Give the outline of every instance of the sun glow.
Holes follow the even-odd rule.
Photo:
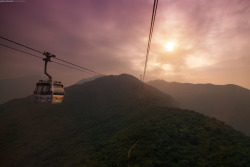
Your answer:
[[[172,52],[175,48],[175,42],[169,41],[171,42],[168,42],[165,46],[167,50],[167,51]]]

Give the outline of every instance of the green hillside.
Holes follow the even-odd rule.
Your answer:
[[[58,166],[96,166],[177,166],[211,166],[215,167],[228,166],[250,166],[250,138],[226,125],[221,122],[192,111],[177,109],[175,100],[153,88],[128,75],[120,75],[103,77],[83,84],[70,87],[66,90],[66,96],[63,104],[58,105],[40,104],[34,104],[32,96],[26,98],[13,100],[0,106],[0,166],[8,167],[31,166],[41,167]],[[134,144],[134,146],[128,160],[128,151]]]
[[[141,120],[116,134],[97,151],[96,166],[126,166],[127,162],[131,166],[154,166],[195,167],[206,167],[210,166],[217,167],[241,167],[250,165],[250,148],[249,150],[250,142],[249,137],[247,137],[221,122],[215,119],[207,117],[192,111],[175,109],[168,109],[160,107],[151,107],[144,110]],[[134,145],[134,146],[130,153],[130,157],[128,160],[128,149]]]

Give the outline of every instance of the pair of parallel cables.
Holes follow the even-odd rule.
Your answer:
[[[154,25],[156,13],[158,4],[158,0],[154,0],[153,10],[152,13],[151,22],[149,35],[147,48],[146,57],[145,63],[143,76],[142,80],[144,81],[146,72],[147,65],[149,53],[150,49],[152,36],[153,32]]]
[[[148,59],[151,43],[153,31],[155,19],[158,4],[158,0],[154,0],[153,10],[152,13],[150,29],[149,34],[147,49],[146,56],[145,64],[144,69],[142,80],[144,81],[145,79],[146,70],[147,66]],[[65,60],[54,57],[56,58],[53,58],[63,62],[71,65],[71,66],[63,64],[58,62],[52,61],[54,63],[70,68],[87,73],[93,75],[105,75],[98,72],[92,70],[75,64]],[[42,54],[44,54],[44,52],[39,51],[30,47],[24,45],[14,41],[1,36],[0,37],[0,38],[18,45],[36,52]],[[13,50],[18,51],[22,53],[24,53],[28,55],[43,59],[42,57],[26,52],[9,46],[2,44],[0,44],[0,46],[3,46]],[[75,67],[72,67],[73,66]],[[78,68],[75,68],[76,67]]]

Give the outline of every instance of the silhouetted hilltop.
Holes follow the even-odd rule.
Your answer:
[[[149,85],[153,86],[166,93],[170,95],[177,100],[181,108],[191,109],[209,116],[215,117],[220,120],[224,121],[228,124],[239,130],[246,133],[246,134],[250,135],[250,121],[250,90],[241,87],[236,85],[223,85],[201,84],[194,84],[171,82],[166,82],[162,80],[156,80],[148,82]]]
[[[145,84],[136,78],[130,75],[122,74],[118,76],[109,76],[101,77],[89,82],[84,83],[86,84],[76,85],[71,87],[66,90],[68,92],[65,98],[65,103],[71,102],[73,99],[73,103],[79,99],[83,103],[87,102],[87,105],[91,105],[99,104],[106,105],[129,104],[144,103],[150,105],[150,104],[166,106],[171,106],[173,107],[178,105],[173,98],[161,92],[155,88]]]
[[[91,81],[96,79],[97,78],[101,77],[103,75],[95,75],[95,76],[87,78],[85,78],[77,82],[76,84],[83,84],[83,83]]]
[[[8,167],[31,166],[41,167],[46,166],[94,166],[98,167],[123,166],[146,166],[250,166],[249,156],[250,152],[250,138],[219,121],[189,110],[184,110],[168,107],[175,106],[175,101],[169,96],[152,87],[145,84],[132,76],[123,74],[118,76],[106,76],[78,85],[72,86],[66,89],[66,95],[63,103],[58,105],[44,104],[34,104],[32,95],[26,98],[13,100],[0,106],[0,166]],[[134,144],[132,151],[128,160],[128,151]]]

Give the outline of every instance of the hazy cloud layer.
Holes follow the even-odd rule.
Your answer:
[[[149,0],[106,0],[62,1],[35,0],[22,3],[0,3],[0,19],[1,25],[0,34],[42,51],[47,50],[61,58],[106,74],[130,73],[138,77],[143,72],[153,1]],[[159,1],[146,77],[146,80],[163,79],[168,81],[189,82],[200,82],[220,84],[232,83],[250,88],[250,80],[248,75],[250,59],[250,37],[250,1],[246,0],[166,0]],[[1,54],[0,59],[0,78],[8,78],[39,73],[43,72],[43,63],[37,59],[0,47]],[[50,69],[54,76],[68,83],[75,82],[89,75],[60,66],[51,64]],[[175,47],[172,52],[168,52],[165,46],[168,41],[175,42]],[[0,43],[9,44],[1,39]]]

